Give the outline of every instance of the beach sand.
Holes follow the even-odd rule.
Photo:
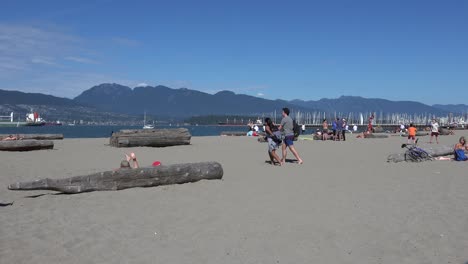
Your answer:
[[[54,150],[23,152],[0,152],[0,200],[14,202],[12,206],[0,207],[0,263],[7,263],[392,263],[468,263],[468,162],[434,161],[419,163],[386,163],[388,154],[403,152],[400,146],[407,139],[395,136],[385,139],[357,139],[349,133],[347,142],[299,141],[295,144],[304,161],[302,165],[289,163],[281,167],[267,164],[267,145],[249,137],[193,137],[191,145],[162,148],[141,147],[124,149],[107,146],[109,139],[68,139],[55,141]],[[224,171],[223,180],[207,180],[187,184],[86,193],[73,195],[56,195],[51,191],[7,191],[8,184],[44,178],[61,178],[117,169],[125,153],[135,152],[141,166],[147,166],[157,159],[163,164],[169,164],[204,161],[217,161],[222,164]],[[468,137],[468,131],[457,131],[455,136],[440,136],[440,144],[454,145],[462,134]],[[429,140],[428,136],[420,138],[421,143]],[[289,151],[288,158],[294,158]]]

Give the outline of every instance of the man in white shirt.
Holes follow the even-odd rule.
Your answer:
[[[439,125],[435,119],[433,119],[431,123],[431,135],[430,142],[428,143],[432,143],[432,140],[434,136],[436,137],[436,141],[438,145],[439,143],[438,139],[439,133]]]

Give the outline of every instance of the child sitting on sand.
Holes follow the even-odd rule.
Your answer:
[[[130,162],[130,160],[133,161],[133,168],[139,168],[139,165],[137,160],[136,157],[135,153],[131,152],[133,153],[130,153],[130,155],[125,154],[126,158],[127,161]]]
[[[459,141],[460,142],[455,145],[454,150],[455,160],[458,161],[467,161],[468,159],[465,154],[464,151],[468,151],[468,146],[466,143],[465,137],[463,136],[461,137],[460,137]]]
[[[130,161],[134,162],[133,163],[133,168],[139,168],[139,164],[136,158],[135,152],[134,154],[133,152],[129,154],[131,155],[125,154],[126,159],[121,161],[120,168],[121,169],[132,168],[130,165]],[[156,167],[161,165],[161,162],[159,161],[154,161],[152,164],[153,167]]]

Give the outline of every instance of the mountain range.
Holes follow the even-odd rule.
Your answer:
[[[9,111],[24,111],[28,108],[40,109],[56,119],[68,120],[77,118],[93,120],[118,119],[134,119],[144,113],[161,118],[174,118],[179,119],[192,116],[215,115],[238,115],[259,116],[265,113],[280,112],[282,107],[289,107],[292,111],[311,112],[317,111],[331,113],[366,113],[370,112],[420,114],[427,114],[439,116],[446,116],[450,113],[456,113],[466,114],[468,110],[468,105],[429,105],[412,101],[393,101],[376,98],[366,98],[355,96],[344,96],[334,99],[322,99],[315,101],[294,100],[290,101],[280,100],[272,100],[226,91],[211,94],[186,88],[174,89],[164,86],[149,86],[132,88],[117,84],[106,83],[92,87],[73,99],[62,98],[38,93],[26,93],[15,91],[0,90],[0,116]]]

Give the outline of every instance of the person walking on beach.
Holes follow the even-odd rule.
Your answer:
[[[283,118],[282,119],[279,127],[280,131],[282,131],[285,137],[284,142],[282,146],[282,157],[281,162],[283,165],[286,160],[287,153],[287,149],[286,148],[288,147],[296,158],[299,164],[303,164],[303,161],[299,155],[293,144],[294,138],[293,125],[293,121],[291,117],[288,116],[290,112],[288,108],[283,108],[282,114]]]
[[[411,123],[408,129],[408,136],[407,143],[410,144],[410,140],[412,140],[413,144],[415,144],[415,140],[417,129],[417,128]]]
[[[270,160],[272,165],[276,165],[275,160],[280,166],[283,164],[280,158],[276,152],[276,151],[279,147],[281,144],[281,133],[278,129],[276,125],[275,126],[270,118],[265,118],[265,128],[266,136],[268,144],[268,152]]]
[[[433,119],[431,123],[431,135],[430,142],[428,143],[432,143],[432,140],[434,136],[436,137],[436,141],[438,145],[439,143],[438,139],[439,133],[439,125],[435,119]]]

